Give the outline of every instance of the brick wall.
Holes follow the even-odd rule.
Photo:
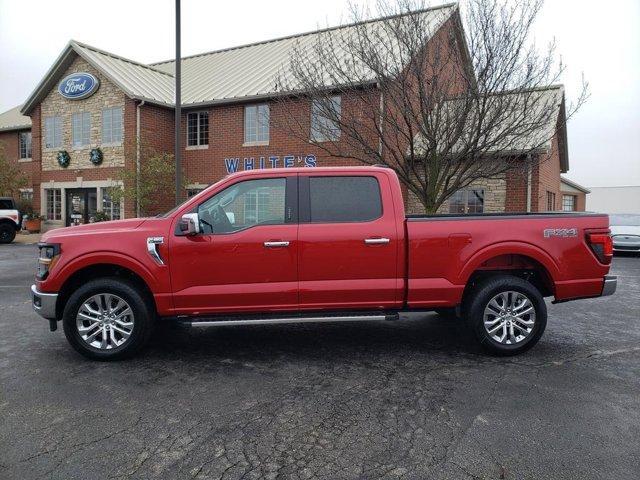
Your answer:
[[[548,210],[547,203],[547,192],[551,192],[555,197],[555,202],[551,210],[561,210],[562,206],[562,202],[560,185],[560,163],[558,143],[558,138],[556,134],[552,140],[551,150],[548,154],[539,156],[538,164],[533,168],[532,195],[532,211],[544,211]]]
[[[4,150],[4,155],[10,165],[16,166],[21,170],[27,181],[26,188],[31,188],[33,184],[33,180],[37,175],[39,168],[33,160],[33,146],[32,149],[32,157],[28,159],[20,159],[19,144],[19,136],[21,132],[29,132],[29,128],[24,130],[6,131],[0,132],[0,147]]]

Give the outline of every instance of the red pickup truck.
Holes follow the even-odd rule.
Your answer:
[[[112,359],[131,355],[143,346],[157,322],[172,321],[198,326],[372,320],[397,321],[401,312],[437,310],[466,318],[481,344],[496,354],[517,354],[535,345],[546,327],[547,310],[543,297],[554,297],[555,302],[608,295],[615,291],[617,278],[608,275],[613,251],[606,214],[572,213],[405,216],[400,184],[392,169],[373,167],[350,168],[280,169],[246,171],[229,176],[164,215],[76,226],[47,232],[40,243],[36,282],[31,289],[34,310],[49,321],[52,331],[62,319],[65,335],[74,349],[92,359]]]

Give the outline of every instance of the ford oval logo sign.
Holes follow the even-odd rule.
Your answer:
[[[82,72],[66,76],[60,83],[58,87],[59,94],[68,99],[75,100],[86,98],[93,94],[97,89],[99,85],[98,79],[91,74]]]

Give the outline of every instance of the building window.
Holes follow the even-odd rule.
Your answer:
[[[245,106],[244,127],[244,144],[269,143],[269,119],[270,113],[268,104],[255,105]]]
[[[31,132],[21,132],[19,135],[19,155],[21,159],[27,159],[31,158],[32,154],[32,136]]]
[[[484,213],[484,189],[465,189],[456,191],[449,199],[449,213],[454,214]]]
[[[111,186],[106,188],[102,188],[102,211],[107,215],[110,220],[117,220],[121,219],[121,207],[120,202],[113,201],[113,200],[110,194]]]
[[[62,144],[62,118],[59,116],[45,118],[45,148],[59,148]]]
[[[107,108],[102,110],[102,144],[120,144],[122,141],[122,126],[123,122],[122,109],[121,107],[117,107],[113,108]]]
[[[311,130],[310,132],[311,140],[316,142],[333,141],[339,140],[340,134],[340,127],[338,122],[341,117],[341,96],[334,96],[328,99],[316,99],[312,101],[311,116]]]
[[[563,211],[575,211],[576,209],[576,196],[574,195],[563,195],[562,200],[563,203],[562,208]]]
[[[556,197],[555,193],[548,191],[547,192],[547,211],[555,211],[555,203]]]
[[[267,220],[272,216],[270,212],[272,202],[270,200],[271,188],[267,187],[265,188],[261,188],[247,193],[244,205],[244,217],[245,223],[254,224],[260,223]]]
[[[187,146],[199,146],[208,145],[209,141],[209,116],[208,112],[196,112],[187,114]]]
[[[33,199],[33,189],[21,189],[20,192],[20,200],[23,201],[31,202]]]
[[[47,220],[61,220],[61,189],[46,189],[46,216]]]
[[[73,147],[82,147],[90,144],[91,117],[89,112],[82,112],[73,114],[72,119],[72,143]]]

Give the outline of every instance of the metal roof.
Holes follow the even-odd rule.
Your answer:
[[[520,152],[539,153],[550,153],[554,135],[558,133],[560,163],[562,174],[569,169],[566,131],[564,87],[560,85],[551,85],[518,92],[512,91],[492,94],[487,97],[485,126],[498,119],[501,123],[495,125],[495,132],[487,132],[487,141],[491,146],[491,153],[498,155],[512,155]],[[467,106],[464,100],[451,99],[446,102],[445,115],[451,115],[454,120],[458,119],[470,122],[467,131],[473,131],[472,127],[480,120],[474,110],[466,111]],[[423,133],[416,135],[416,151],[421,152],[425,147]],[[494,118],[493,115],[498,116],[504,115],[503,107],[511,118]],[[533,125],[523,120],[528,117],[536,120]],[[473,139],[460,138],[461,149],[466,140],[472,141]],[[501,101],[508,95],[506,108]],[[494,101],[496,105],[496,114],[492,110]],[[518,129],[512,129],[511,125],[516,125]]]
[[[0,114],[0,132],[7,131],[29,129],[31,128],[31,118],[20,113],[21,105],[18,106],[13,108]]]
[[[295,81],[289,64],[292,53],[302,54],[310,63],[315,59],[314,48],[321,36],[328,36],[328,41],[347,38],[355,34],[359,28],[376,29],[391,16],[344,26],[334,27],[277,39],[190,56],[182,58],[182,101],[185,106],[226,103],[260,97],[268,97],[279,93],[275,80],[279,75],[291,82]],[[174,60],[147,65],[133,61],[76,41],[70,41],[45,77],[24,104],[22,112],[27,113],[47,94],[63,74],[77,54],[103,73],[130,97],[170,107],[174,101]],[[457,9],[457,4],[447,4],[401,15],[421,15],[426,29],[425,38],[430,38]],[[374,80],[373,75],[363,70],[358,75],[361,81]]]

